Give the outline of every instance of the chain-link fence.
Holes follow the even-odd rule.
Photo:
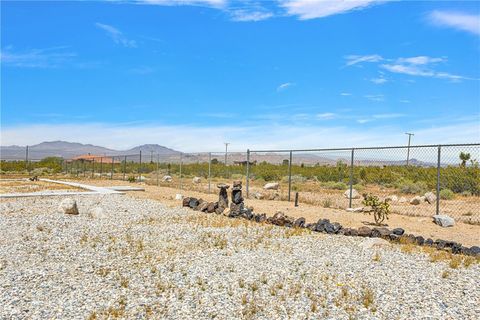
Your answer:
[[[1,172],[35,175],[62,175],[69,178],[94,179],[111,179],[135,182],[141,181],[153,185],[210,193],[217,192],[216,184],[238,180],[244,181],[247,197],[260,199],[293,201],[297,197],[298,202],[326,208],[354,208],[362,206],[362,194],[369,193],[385,198],[389,198],[392,212],[406,215],[429,216],[437,213],[449,215],[466,222],[480,223],[480,144],[459,144],[455,145],[439,145],[357,148],[293,150],[250,150],[246,152],[212,152],[156,154],[152,152],[123,155],[81,156],[70,159],[55,157],[33,158],[26,151],[25,158],[5,159],[1,160]]]
[[[309,203],[327,208],[354,208],[362,206],[363,194],[369,193],[389,200],[392,212],[400,214],[418,216],[430,216],[436,214],[446,214],[465,222],[480,223],[480,144],[465,144],[459,145],[426,146],[324,149],[300,150],[274,150],[248,151],[247,195],[258,198],[279,199],[292,201],[297,192],[299,202]]]

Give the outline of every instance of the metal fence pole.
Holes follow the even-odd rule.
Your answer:
[[[103,157],[101,157],[100,160],[100,178],[102,177],[103,173]]]
[[[95,168],[95,163],[96,161],[94,157],[92,160],[92,176],[91,174],[92,178],[94,178]]]
[[[84,158],[82,161],[83,167],[83,177],[87,176],[86,175],[86,166]]]
[[[249,186],[250,168],[250,151],[251,150],[247,149],[247,156],[246,173],[246,193],[247,199],[249,196]]]
[[[437,167],[437,175],[436,194],[436,214],[439,215],[440,213],[440,178],[441,158],[441,147],[439,144],[438,148]]]
[[[114,164],[115,158],[113,155],[111,159],[112,160],[111,171],[111,180],[113,180],[114,168]]]
[[[156,172],[157,186],[159,186],[159,155],[157,152],[157,161]]]
[[[123,172],[123,179],[125,182],[126,178],[126,170],[127,156],[124,156]]]
[[[184,154],[180,153],[180,164],[179,173],[180,177],[179,178],[179,188],[181,191],[182,187],[182,169],[183,155]]]
[[[210,194],[211,190],[211,162],[212,158],[211,155],[211,151],[209,154],[208,171],[208,191]]]
[[[139,156],[139,168],[138,170],[139,176],[138,178],[140,182],[141,179],[142,163],[142,152],[140,149]]]
[[[352,148],[351,155],[350,172],[349,185],[349,208],[352,208],[352,204],[353,186],[353,179],[354,153],[355,148]]]
[[[292,166],[292,151],[290,151],[289,155],[289,159],[288,176],[288,199],[289,203],[291,199],[291,180],[292,176],[291,172]]]
[[[25,165],[27,167],[25,167],[28,172],[29,170],[28,160],[29,152],[29,147],[28,145],[26,146]]]
[[[75,168],[76,166],[76,175],[78,178],[79,172],[79,163],[77,159],[75,162],[76,164]]]

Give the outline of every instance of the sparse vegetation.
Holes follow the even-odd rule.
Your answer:
[[[376,224],[379,225],[386,219],[388,219],[388,216],[390,212],[390,206],[388,202],[389,201],[384,200],[382,203],[377,196],[369,194],[365,194],[363,195],[364,199],[362,203],[366,206],[367,206],[371,207],[374,215],[374,219]]]

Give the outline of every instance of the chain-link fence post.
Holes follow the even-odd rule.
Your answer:
[[[95,158],[92,158],[92,172],[91,177],[94,178],[95,168],[95,162],[96,162]]]
[[[250,168],[250,151],[251,150],[247,149],[247,155],[246,172],[246,196],[248,199],[249,195],[249,186]]]
[[[100,160],[100,178],[102,178],[103,172],[103,157],[101,157]]]
[[[211,164],[212,156],[210,151],[209,155],[208,170],[208,191],[210,194],[211,190]]]
[[[29,148],[27,144],[26,148],[25,161],[25,167],[28,173],[29,171]]]
[[[183,155],[184,154],[180,153],[180,159],[179,176],[179,189],[182,190],[182,169]]]
[[[82,159],[83,171],[83,176],[85,179],[86,175],[86,168],[85,159]]]
[[[436,215],[439,215],[440,210],[440,178],[441,158],[441,147],[439,144],[438,148],[437,163],[437,172],[436,191]]]
[[[159,186],[159,155],[157,152],[157,161],[156,170],[156,174],[157,186]]]
[[[351,155],[350,171],[349,186],[349,208],[352,208],[352,204],[353,186],[353,179],[354,153],[355,148],[352,148]]]
[[[113,180],[114,170],[114,166],[115,158],[113,155],[111,158],[112,163],[111,168],[111,176],[110,180]]]
[[[290,149],[289,155],[289,159],[288,176],[288,199],[289,203],[291,199],[291,185],[292,171],[291,173],[292,165],[292,152]]]
[[[142,152],[140,149],[139,156],[139,167],[138,171],[139,175],[138,180],[141,181],[142,164]]]

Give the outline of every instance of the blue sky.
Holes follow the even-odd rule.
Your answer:
[[[96,144],[120,149],[146,143],[156,143],[186,151],[222,150],[223,141],[230,141],[232,149],[276,148],[340,147],[405,144],[405,131],[415,132],[414,143],[480,142],[480,2],[357,1],[335,2],[308,0],[264,1],[202,0],[157,0],[153,1],[57,2],[1,2],[1,144],[32,144],[47,140],[63,140]]]

